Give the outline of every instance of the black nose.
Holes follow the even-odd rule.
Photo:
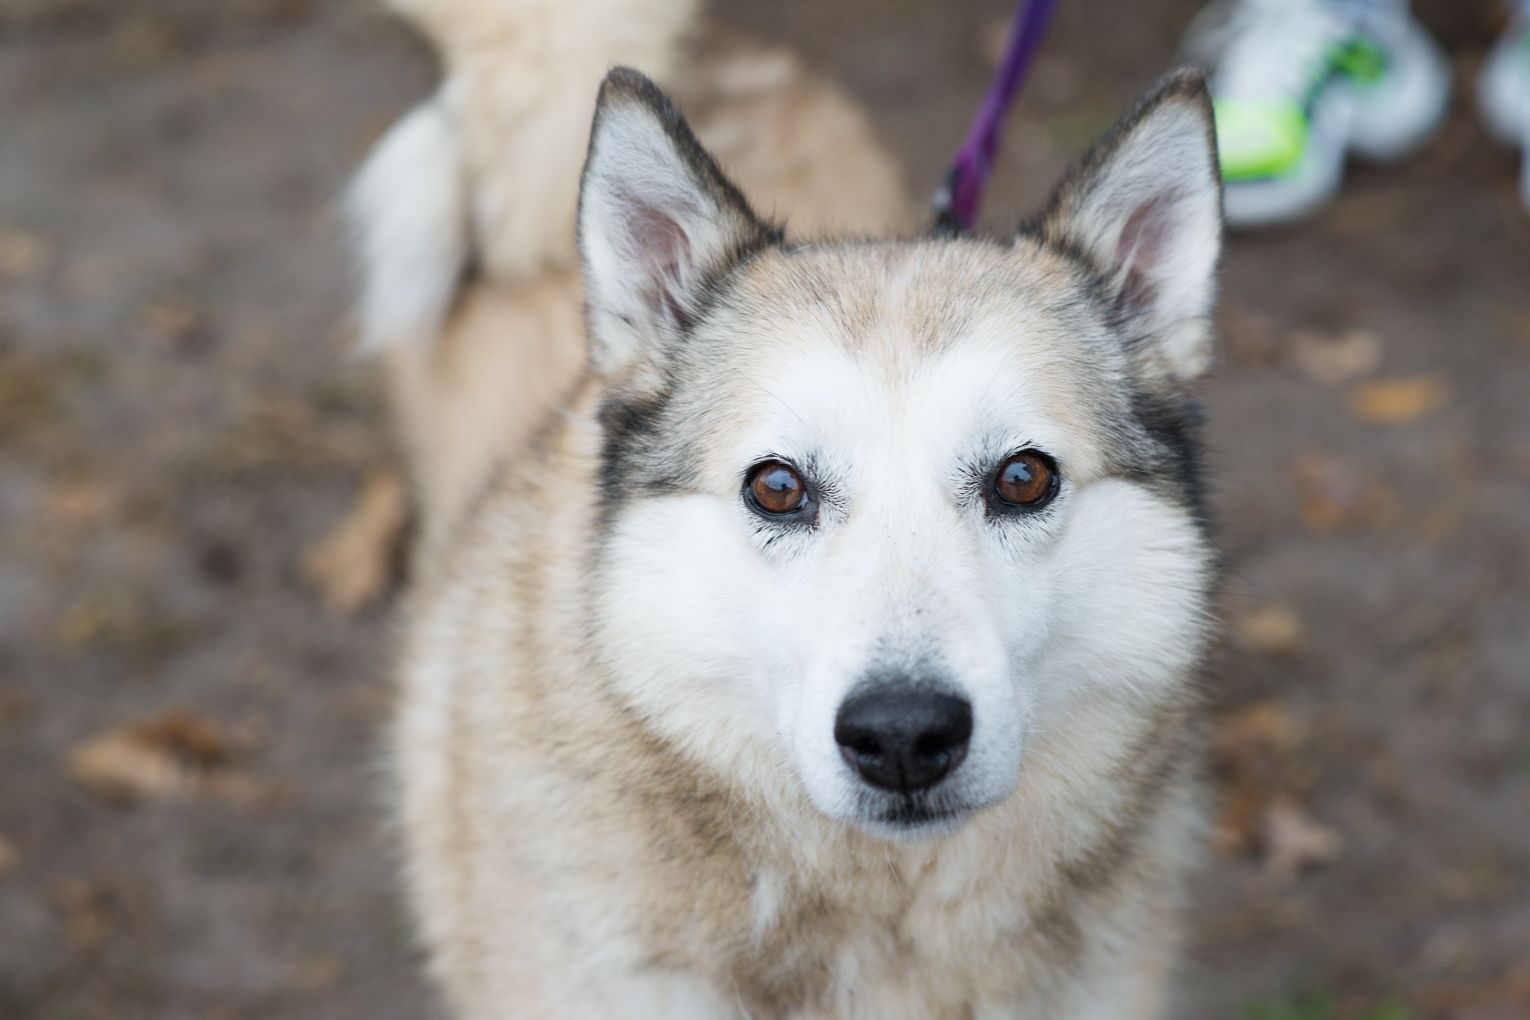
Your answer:
[[[932,787],[957,767],[965,757],[973,726],[970,702],[950,694],[916,688],[877,686],[852,695],[839,708],[834,733],[843,758],[872,786],[908,795]]]

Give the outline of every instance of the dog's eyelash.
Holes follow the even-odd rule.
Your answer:
[[[991,534],[996,536],[1001,545],[1008,547],[1013,543],[1017,551],[1045,538],[1057,515],[1057,502],[1063,498],[1060,492],[1057,501],[1031,513],[993,516],[988,519],[992,527]]]
[[[767,553],[777,562],[787,562],[807,553],[811,546],[812,535],[817,531],[817,525],[785,525],[762,521],[754,530],[760,553]]]
[[[789,534],[783,529],[778,527],[769,527],[768,526],[757,530],[766,534],[762,544],[762,549],[768,549],[784,538]]]

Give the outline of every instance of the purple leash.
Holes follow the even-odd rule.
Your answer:
[[[1004,117],[1014,100],[1043,38],[1057,0],[1020,0],[1020,6],[1001,62],[990,84],[982,104],[935,197],[936,230],[961,234],[970,231],[976,219],[997,151]]]

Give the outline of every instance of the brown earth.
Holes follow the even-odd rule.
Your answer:
[[[339,519],[390,449],[374,378],[347,350],[346,285],[332,201],[374,137],[431,86],[431,58],[400,26],[359,0],[139,0],[5,0],[0,5],[0,810],[0,1018],[422,1017],[434,1012],[399,906],[375,767],[391,632],[386,607],[351,618],[326,612],[299,569],[302,554]],[[1222,367],[1210,390],[1230,640],[1216,671],[1225,816],[1213,862],[1197,883],[1196,942],[1181,1015],[1194,1018],[1530,1017],[1530,245],[1530,219],[1514,194],[1515,158],[1484,137],[1465,89],[1495,26],[1490,5],[1436,1],[1424,13],[1456,52],[1461,95],[1443,133],[1406,166],[1357,169],[1336,208],[1302,228],[1234,242],[1227,257]],[[727,2],[723,13],[750,30],[799,47],[862,98],[922,189],[932,186],[980,94],[1004,1]],[[1015,119],[991,209],[999,227],[1036,202],[1061,165],[1168,64],[1195,0],[1140,0],[1131,4],[1067,3]]]

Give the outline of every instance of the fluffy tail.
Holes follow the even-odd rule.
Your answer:
[[[550,268],[572,266],[578,183],[596,91],[604,72],[616,63],[638,67],[662,81],[669,76],[695,17],[697,0],[389,0],[390,4],[430,38],[441,56],[447,75],[437,96],[405,117],[379,143],[351,188],[345,208],[361,279],[359,316],[364,347],[373,351],[432,336],[445,319],[469,264],[496,281],[515,282]]]
[[[392,128],[376,147],[349,190],[345,208],[360,279],[358,314],[363,350],[373,351],[436,331],[450,307],[470,254],[465,170],[460,145],[442,103],[434,102],[419,106]]]

